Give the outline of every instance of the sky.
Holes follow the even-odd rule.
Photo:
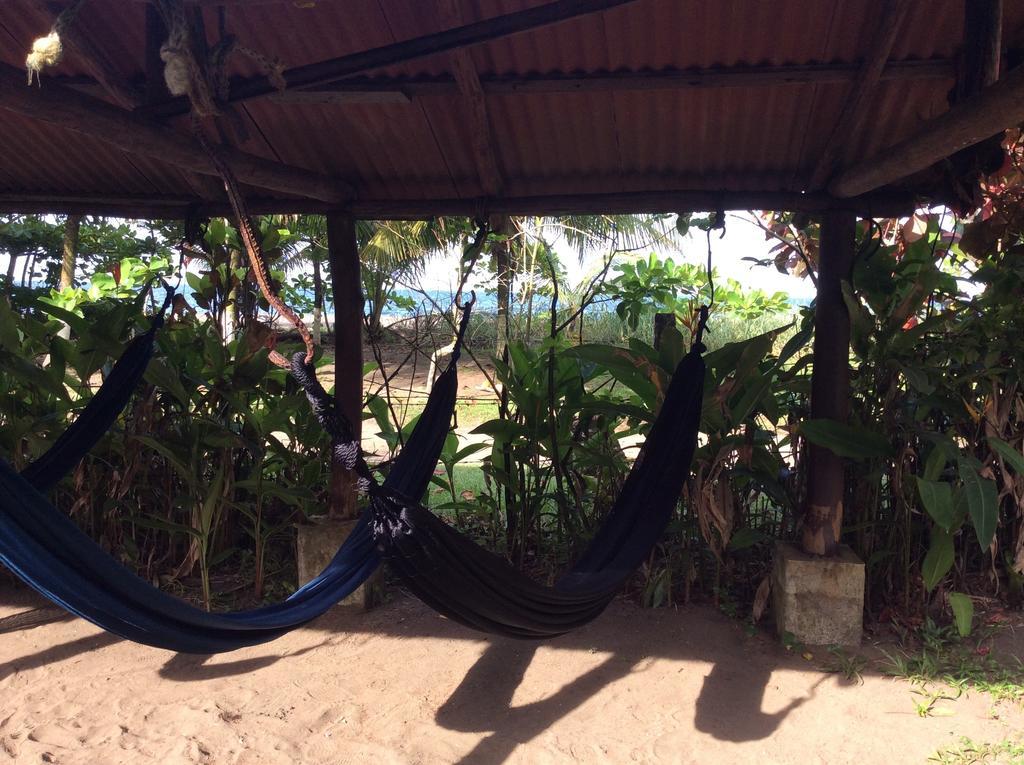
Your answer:
[[[773,242],[768,241],[749,213],[727,213],[725,237],[719,239],[717,231],[712,234],[712,257],[714,266],[721,277],[734,279],[746,288],[756,288],[771,293],[780,290],[801,303],[813,298],[814,291],[810,281],[779,273],[774,268],[759,266],[742,259],[746,257],[767,258]],[[591,278],[607,253],[606,248],[595,248],[585,254],[581,263],[576,251],[562,237],[551,243],[567,271],[567,281],[571,287]],[[618,260],[646,258],[653,249],[660,257],[702,265],[706,259],[706,241],[704,232],[693,229],[683,241],[679,251],[654,247],[617,255]],[[459,259],[462,251],[454,250],[446,255],[433,258],[424,270],[418,287],[425,290],[454,291],[456,285]],[[8,256],[0,252],[0,273],[6,273]]]
[[[766,240],[763,232],[754,221],[750,212],[727,213],[725,236],[720,239],[718,232],[712,232],[712,262],[720,277],[734,279],[747,288],[757,288],[769,293],[780,291],[801,302],[805,302],[813,298],[814,290],[810,280],[782,274],[772,267],[763,267],[742,259],[747,257],[768,258],[773,242]],[[586,253],[581,264],[577,252],[563,239],[555,240],[552,245],[566,269],[568,283],[574,286],[590,278],[603,261],[608,250],[596,248]],[[681,245],[680,251],[655,247],[617,255],[618,260],[646,258],[653,249],[663,259],[670,257],[675,261],[704,265],[707,257],[707,243],[704,231],[691,230]],[[444,256],[436,257],[427,265],[419,287],[426,290],[455,291],[460,252],[453,251]]]

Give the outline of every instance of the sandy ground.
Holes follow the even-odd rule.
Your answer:
[[[766,637],[747,637],[737,623],[707,608],[646,611],[618,602],[598,621],[574,634],[539,644],[486,638],[442,619],[414,600],[397,593],[388,604],[368,614],[339,607],[309,626],[268,645],[212,657],[173,654],[119,640],[78,619],[0,635],[0,763],[342,763],[924,763],[936,749],[967,735],[977,741],[998,742],[1024,729],[1023,711],[976,694],[946,703],[953,716],[918,718],[909,684],[870,674],[858,685],[818,670],[819,653],[812,662],[786,652]],[[25,594],[0,593],[0,618],[26,608]]]

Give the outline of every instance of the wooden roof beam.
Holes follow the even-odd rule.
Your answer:
[[[886,4],[878,24],[872,24],[871,42],[856,79],[844,103],[836,124],[814,167],[808,185],[808,190],[815,191],[822,189],[843,158],[843,154],[867,113],[878,82],[882,79],[889,56],[901,30],[908,11],[914,0],[886,0]]]
[[[449,56],[458,91],[470,110],[470,126],[473,156],[484,195],[491,197],[501,194],[503,183],[494,148],[493,134],[484,91],[475,65],[467,49],[461,48],[451,52]],[[441,15],[450,26],[457,27],[466,25],[457,0],[442,0],[439,4]]]
[[[912,136],[884,150],[868,160],[857,163],[838,174],[828,187],[828,191],[836,197],[849,198],[881,188],[927,168],[962,149],[976,144],[1024,121],[1024,67],[1017,67],[976,95],[962,101],[940,116],[929,121]]]
[[[26,87],[24,71],[0,63],[0,108],[104,141],[126,152],[148,156],[177,167],[207,175],[218,175],[208,155],[197,141],[170,128],[150,121],[105,102],[45,80],[42,87]],[[226,146],[221,152],[240,182],[282,193],[299,195],[327,202],[341,203],[350,200],[353,195],[352,189],[336,179],[255,156]]]
[[[479,44],[628,4],[637,0],[556,0],[546,4],[364,51],[290,69],[283,74],[288,89],[320,86],[371,70],[403,63]],[[279,92],[266,76],[259,76],[231,84],[229,102],[245,101]],[[164,117],[187,113],[191,106],[186,98],[179,97],[145,109],[146,113]]]
[[[668,191],[661,190],[614,193],[568,194],[499,197],[485,200],[466,198],[357,200],[343,206],[306,199],[280,199],[252,196],[245,201],[252,214],[342,212],[361,219],[422,220],[446,216],[474,216],[484,209],[489,215],[614,214],[670,212],[711,212],[719,210],[774,210],[815,213],[838,209],[852,211],[864,217],[898,217],[911,214],[915,206],[914,198],[910,193],[878,192],[851,199],[837,199],[827,194],[774,191]],[[65,213],[136,217],[179,218],[192,208],[206,215],[231,214],[226,203],[199,204],[191,197],[77,195],[65,192],[39,193],[18,193],[0,192],[0,212],[19,213]]]
[[[702,68],[578,73],[570,74],[486,75],[478,76],[484,95],[515,95],[621,91],[693,90],[740,87],[769,87],[805,84],[841,84],[854,82],[861,69],[860,65],[839,62],[777,65],[737,65]],[[286,91],[268,96],[266,100],[281,103],[333,104],[408,103],[414,98],[459,95],[459,84],[452,75],[414,77],[364,76],[347,78],[327,85]],[[953,80],[956,76],[956,62],[946,59],[888,61],[881,75],[881,81],[916,81],[938,79]],[[93,95],[101,91],[99,84],[92,78],[56,76],[51,80]],[[162,85],[162,75],[158,74],[157,83]]]

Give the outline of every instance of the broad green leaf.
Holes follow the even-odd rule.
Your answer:
[[[827,419],[814,419],[803,422],[800,426],[800,431],[809,442],[827,448],[838,456],[856,459],[864,459],[888,456],[891,452],[891,447],[887,439],[882,435],[858,426],[854,426]]]
[[[998,518],[998,491],[994,481],[982,478],[977,471],[968,461],[962,459],[957,461],[969,514],[975,529],[982,552],[987,552],[995,534]]]
[[[965,637],[969,636],[972,630],[974,611],[973,603],[969,596],[958,592],[951,592],[948,596],[950,606],[953,612],[956,625],[958,632],[961,637]]]
[[[932,519],[947,532],[952,531],[955,518],[952,487],[948,483],[924,479],[915,476],[918,490],[924,508]]]
[[[203,277],[193,272],[186,272],[185,276],[186,282],[193,291],[201,293],[204,289]]]
[[[482,442],[478,442],[469,445],[458,451],[454,454],[452,462],[458,463],[464,460],[468,457],[484,449],[488,448],[488,444]]]
[[[58,380],[57,374],[58,370],[44,369],[19,356],[4,352],[0,358],[5,371],[26,385],[34,387],[47,392],[65,401],[69,400],[68,393],[63,384],[63,373]]]
[[[183,406],[189,406],[189,396],[178,375],[163,359],[151,359],[143,378],[148,382],[168,392]]]
[[[811,328],[806,328],[795,333],[785,344],[779,354],[778,361],[780,365],[784,364],[794,355],[800,350],[805,347],[812,337],[813,332]]]
[[[951,534],[935,526],[932,530],[930,546],[922,564],[922,575],[924,584],[927,590],[931,591],[944,578],[951,568],[954,561],[954,551],[953,538]]]
[[[389,408],[386,400],[380,396],[374,395],[367,400],[366,405],[372,414],[383,435],[397,435],[397,431],[391,421]]]
[[[1004,440],[994,437],[990,437],[987,439],[991,448],[1000,455],[1007,464],[1020,476],[1024,476],[1024,455]]]
[[[194,486],[196,479],[195,473],[188,468],[173,452],[170,448],[154,437],[141,435],[135,435],[133,438],[163,456],[189,486]]]
[[[202,535],[201,540],[204,546],[208,544],[216,516],[222,502],[225,473],[223,462],[219,467],[200,509],[200,531]]]
[[[85,337],[91,335],[89,323],[84,318],[73,312],[54,304],[45,298],[39,298],[34,305],[38,309],[70,326],[79,337]]]
[[[134,517],[131,522],[135,525],[143,527],[167,532],[173,534],[184,534],[189,535],[198,539],[200,535],[198,530],[186,525],[171,522],[155,516],[147,516],[145,517]]]
[[[742,380],[743,392],[736,405],[732,408],[730,413],[733,426],[737,427],[745,421],[757,405],[759,401],[770,388],[775,378],[774,374],[770,372],[766,374],[755,373]]]
[[[947,456],[945,450],[938,446],[934,446],[931,450],[925,462],[923,473],[923,478],[932,481],[936,481],[941,474],[947,462]]]

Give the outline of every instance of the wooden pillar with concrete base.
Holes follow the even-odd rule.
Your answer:
[[[327,214],[328,252],[335,318],[334,327],[334,374],[335,398],[340,411],[352,424],[357,441],[361,436],[362,392],[362,333],[363,303],[358,246],[354,219],[347,215]],[[330,514],[331,519],[355,519],[358,514],[354,474],[335,462],[332,466]]]
[[[363,379],[362,332],[363,305],[358,244],[354,219],[348,215],[327,214],[328,253],[335,314],[334,371],[335,396],[339,409],[352,424],[357,440],[361,437]],[[354,473],[333,461],[331,473],[329,516],[299,527],[297,541],[298,578],[300,586],[315,578],[331,560],[357,523],[359,508]],[[379,598],[379,579],[375,574],[344,601],[344,605],[354,605],[369,609]]]
[[[779,634],[789,633],[803,643],[854,645],[860,642],[864,588],[864,566],[849,548],[840,544],[845,487],[844,460],[826,448],[809,443],[806,459],[807,488],[801,546],[783,542],[776,546],[773,576],[773,599],[776,624]],[[855,213],[837,211],[825,213],[822,219],[815,319],[811,397],[811,419],[823,418],[845,423],[849,412],[849,363],[850,319],[842,294],[842,282],[850,277],[855,251]]]
[[[820,249],[815,316],[811,394],[811,419],[829,419],[845,423],[849,413],[849,365],[850,319],[842,294],[841,282],[849,278],[854,258],[856,217],[853,213],[838,211],[824,214],[821,223]],[[842,520],[845,483],[843,460],[825,447],[809,444],[807,450],[807,492],[805,500],[802,548],[807,554],[835,556],[838,552]]]

